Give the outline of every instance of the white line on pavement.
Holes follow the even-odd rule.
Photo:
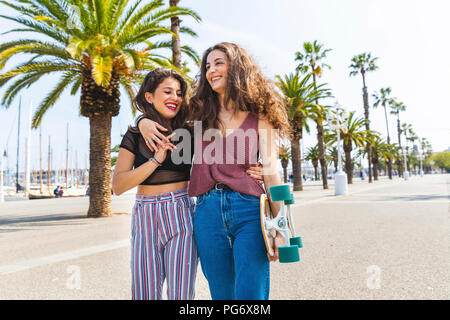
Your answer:
[[[40,258],[33,259],[15,263],[10,265],[0,266],[0,276],[11,273],[26,270],[32,268],[54,263],[78,258],[102,252],[125,247],[130,245],[130,240],[128,239],[102,245],[76,250],[54,255]]]

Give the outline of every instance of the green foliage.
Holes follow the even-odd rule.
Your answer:
[[[373,107],[376,108],[381,105],[381,106],[386,107],[386,105],[389,105],[391,98],[389,97],[392,91],[390,87],[385,87],[387,88],[381,88],[379,92],[377,92],[371,96],[375,99],[375,101]]]
[[[438,167],[447,171],[449,171],[450,169],[450,152],[448,151],[444,151],[446,152],[442,152],[434,154],[427,159],[425,163],[428,165],[431,165],[431,161],[433,161],[434,162],[433,167]]]
[[[365,142],[371,141],[370,136],[364,128],[364,123],[365,123],[363,118],[357,118],[355,115],[355,111],[351,111],[349,114],[346,124],[346,126],[341,128],[340,132],[340,137],[343,141],[344,145],[344,150],[352,150],[354,145],[358,147],[364,147]],[[337,142],[337,136],[335,130],[328,130],[328,133],[326,139],[329,145],[331,145]]]
[[[373,57],[372,58],[371,53],[364,53],[356,55],[351,59],[352,63],[349,67],[352,70],[349,75],[351,76],[355,76],[359,73],[360,73],[364,76],[365,72],[367,72],[374,71],[378,69],[378,66],[376,65],[377,57]]]
[[[303,42],[303,52],[300,51],[295,53],[296,55],[295,61],[300,61],[296,69],[303,73],[307,73],[309,68],[312,68],[311,72],[316,76],[321,76],[322,74],[323,68],[331,69],[331,66],[320,61],[327,57],[327,53],[333,49],[323,49],[323,44],[320,44],[316,39],[312,42]]]
[[[277,84],[283,95],[283,101],[287,111],[289,119],[292,120],[298,115],[304,122],[301,126],[306,125],[306,120],[310,117],[324,112],[324,107],[315,103],[317,99],[323,98],[331,96],[331,90],[325,87],[327,85],[325,84],[320,85],[315,88],[313,83],[311,81],[311,74],[300,75],[298,71],[284,76],[277,75],[276,77],[278,81]]]
[[[319,160],[318,148],[317,145],[316,146],[310,147],[308,148],[305,156],[304,159],[305,160],[311,161],[316,164]]]
[[[123,87],[130,100],[135,96],[133,86],[141,81],[144,72],[160,66],[176,68],[171,64],[170,59],[158,53],[159,49],[167,49],[170,45],[170,41],[153,41],[156,36],[173,36],[172,32],[164,25],[174,16],[188,16],[197,21],[201,20],[197,13],[189,9],[178,7],[167,7],[163,0],[141,1],[131,2],[127,0],[60,0],[56,1],[38,0],[18,0],[14,1],[0,1],[0,3],[11,8],[18,13],[16,17],[0,15],[0,17],[17,23],[21,26],[6,32],[18,34],[17,40],[0,43],[0,71],[2,71],[9,59],[15,56],[30,56],[30,60],[15,66],[10,70],[0,74],[0,88],[15,79],[6,89],[1,103],[8,108],[18,93],[35,83],[43,76],[56,73],[62,75],[58,82],[41,103],[33,118],[33,127],[39,126],[44,113],[56,103],[65,88],[70,87],[72,96],[78,93],[80,88],[87,85],[82,80],[91,76],[96,85],[88,81],[90,87],[98,86],[106,89],[105,94],[111,96],[111,104],[119,105],[119,84]],[[195,51],[187,46],[183,46],[182,51],[196,62],[200,59]],[[80,105],[91,104],[93,109],[105,106],[101,101],[90,101],[88,96]],[[23,32],[44,36],[45,40],[38,40],[31,38],[24,38]],[[185,27],[180,29],[180,33],[196,36],[194,31]],[[110,86],[116,75],[118,80]]]
[[[289,147],[283,144],[279,147],[278,159],[279,158],[281,160],[288,160],[292,158],[291,153]]]

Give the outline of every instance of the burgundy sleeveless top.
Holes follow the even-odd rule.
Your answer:
[[[255,164],[258,160],[259,139],[258,138],[258,117],[250,112],[240,127],[224,138],[218,129],[208,129],[204,133],[195,135],[195,145],[194,158],[188,190],[190,197],[198,196],[207,192],[214,187],[216,183],[223,183],[235,191],[253,196],[258,197],[265,192],[261,184],[255,179],[247,175],[246,171],[250,166]]]

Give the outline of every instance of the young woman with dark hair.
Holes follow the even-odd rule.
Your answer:
[[[129,128],[122,140],[112,182],[113,190],[117,196],[137,185],[136,201],[132,211],[131,252],[132,299],[158,300],[162,298],[162,288],[164,280],[167,279],[167,299],[193,299],[198,258],[196,245],[193,237],[192,214],[194,206],[193,200],[188,196],[187,189],[191,166],[190,164],[175,165],[171,160],[170,154],[174,146],[167,142],[161,146],[157,152],[151,152],[136,128]],[[145,115],[150,116],[166,126],[170,132],[185,125],[186,118],[187,84],[183,77],[170,69],[157,69],[147,74],[133,102],[135,107]],[[173,132],[168,138],[173,137]]]
[[[265,77],[251,57],[241,48],[235,44],[224,42],[207,49],[202,58],[199,80],[193,97],[190,102],[190,116],[194,122],[196,148],[188,191],[190,196],[197,197],[194,218],[194,233],[203,272],[208,281],[212,299],[268,299],[270,278],[269,261],[278,260],[278,248],[284,241],[278,233],[274,241],[275,253],[274,257],[267,255],[260,224],[260,205],[259,198],[265,191],[262,185],[246,174],[246,170],[260,157],[262,161],[264,185],[266,189],[282,183],[277,168],[277,154],[276,137],[287,136],[291,133],[285,109],[280,103],[275,89]],[[150,142],[160,133],[156,124],[148,119],[143,119],[138,125],[143,136]],[[275,203],[271,203],[274,215],[279,213]],[[199,123],[201,130],[195,130]]]

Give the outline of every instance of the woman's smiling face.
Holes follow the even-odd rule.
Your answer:
[[[148,92],[145,93],[145,97],[148,102],[153,104],[155,109],[160,115],[166,119],[171,119],[175,117],[179,111],[182,103],[182,93],[179,81],[171,77],[168,77],[161,82],[156,89],[154,93]]]
[[[220,95],[223,95],[225,92],[227,80],[228,66],[228,61],[226,55],[223,51],[219,50],[213,50],[208,54],[206,64],[206,78],[211,87],[214,91]]]

